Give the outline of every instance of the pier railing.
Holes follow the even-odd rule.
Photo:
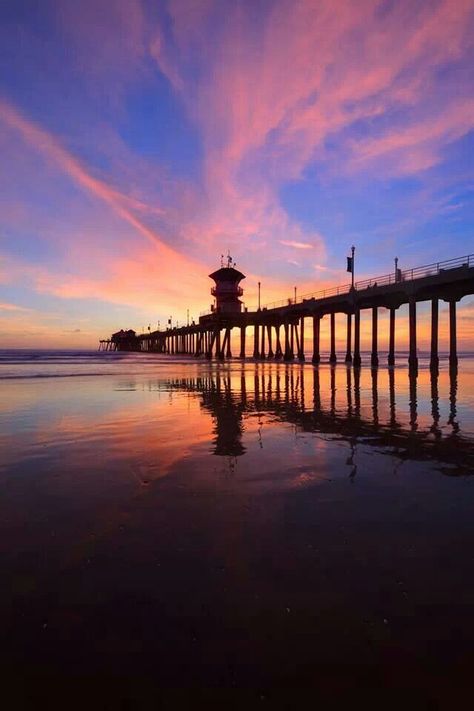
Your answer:
[[[356,282],[354,285],[355,291],[362,291],[369,288],[392,285],[396,283],[413,281],[419,279],[438,275],[445,271],[465,268],[474,267],[474,254],[470,254],[465,256],[404,270],[398,270],[391,273]],[[346,284],[302,295],[295,299],[290,298],[266,304],[262,308],[268,310],[277,308],[281,308],[311,300],[323,299],[348,293],[351,288],[351,284]]]

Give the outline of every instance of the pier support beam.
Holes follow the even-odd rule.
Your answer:
[[[265,355],[265,324],[261,324],[261,344],[260,355],[260,359],[264,360],[266,356]]]
[[[300,362],[304,362],[305,360],[304,347],[304,322],[305,320],[303,316],[301,317],[300,326],[300,336],[299,341],[298,358]]]
[[[246,353],[245,354],[246,348],[246,327],[247,326],[243,325],[240,330],[240,357],[241,359],[245,359]]]
[[[373,306],[372,311],[372,340],[371,363],[371,367],[377,367],[379,363],[378,354],[378,308]]]
[[[284,351],[284,361],[288,361],[292,359],[290,343],[289,332],[289,328],[290,326],[288,322],[285,322],[284,325],[285,344]]]
[[[206,358],[210,360],[212,357],[212,352],[214,343],[216,336],[216,331],[212,332],[208,331],[207,333],[206,344]]]
[[[331,312],[330,317],[330,356],[329,363],[335,364],[337,361],[335,345],[335,314]]]
[[[412,297],[409,303],[409,369],[412,373],[416,373],[418,369],[417,346],[417,333],[416,310],[416,300]]]
[[[396,308],[390,308],[389,319],[389,341],[388,366],[395,366],[395,320]]]
[[[231,346],[231,328],[227,328],[226,335],[226,355],[227,359],[232,357]]]
[[[274,353],[272,347],[272,328],[270,324],[267,325],[267,330],[268,350],[268,359],[272,359],[274,357]]]
[[[431,372],[438,372],[439,366],[438,343],[438,327],[439,303],[437,298],[433,298],[431,304],[431,343],[430,366]]]
[[[320,314],[315,314],[313,317],[313,351],[312,360],[313,364],[320,364],[320,322],[321,318]]]
[[[223,360],[224,358],[224,351],[222,347],[221,346],[221,333],[220,328],[217,328],[216,333],[216,356],[219,360]]]
[[[275,359],[279,359],[283,357],[283,353],[281,344],[280,335],[280,331],[281,325],[279,324],[275,327],[276,333],[276,346]]]
[[[259,356],[259,328],[258,324],[254,324],[254,343],[253,358],[257,359]]]
[[[456,370],[458,365],[457,348],[457,335],[456,312],[456,301],[454,300],[449,302],[449,316],[450,338],[449,360],[450,370]]]
[[[300,348],[300,341],[298,331],[298,324],[294,324],[293,329],[294,327],[294,331],[295,349],[294,354],[296,353],[299,358]]]
[[[352,316],[349,312],[347,315],[347,329],[346,350],[345,363],[352,363],[352,354],[351,350],[352,338]]]
[[[353,363],[354,367],[358,368],[361,366],[360,343],[360,308],[356,306],[354,317],[354,350]]]

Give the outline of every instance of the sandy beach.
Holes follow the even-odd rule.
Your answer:
[[[223,365],[135,355],[105,359],[92,354],[80,358],[44,354],[39,358],[3,358],[1,388],[2,589],[3,672],[25,703],[80,680],[85,696],[91,688],[114,709],[129,698],[132,708],[148,708],[151,697],[174,702],[182,697],[218,699],[237,693],[254,702],[292,698],[310,688],[317,699],[343,699],[361,689],[375,699],[411,692],[420,703],[461,693],[474,639],[472,546],[473,542],[474,468],[473,359],[463,358],[456,379],[443,367],[435,383],[423,366],[414,385],[405,368],[353,371],[344,367],[231,362]]]

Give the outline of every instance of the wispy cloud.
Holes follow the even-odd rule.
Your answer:
[[[309,243],[303,242],[280,240],[279,242],[283,245],[289,247],[302,250],[313,249],[313,245]]]
[[[164,256],[169,258],[173,256],[173,252],[161,239],[159,235],[136,217],[132,208],[143,209],[143,204],[132,197],[122,194],[111,185],[91,174],[82,163],[64,148],[52,135],[24,117],[17,108],[4,99],[0,99],[0,121],[19,133],[24,140],[35,150],[39,152],[48,160],[52,161],[78,185],[98,199],[103,201],[120,217],[127,222],[139,233],[153,244],[166,252]]]
[[[0,302],[0,311],[11,312],[17,312],[28,313],[32,311],[32,309],[28,308],[22,307],[16,304],[3,302]]]
[[[332,274],[341,275],[344,273],[342,269],[334,269],[323,265],[317,264],[315,264],[314,267],[315,270],[323,272]]]

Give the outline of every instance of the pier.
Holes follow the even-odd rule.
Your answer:
[[[242,310],[239,297],[244,293],[238,283],[246,277],[229,263],[209,276],[217,283],[210,291],[217,301],[210,313],[202,314],[198,323],[140,334],[123,330],[100,342],[99,350],[122,350],[165,353],[172,355],[185,354],[212,359],[224,360],[236,356],[244,359],[246,355],[247,328],[253,328],[253,358],[257,360],[274,359],[304,361],[305,328],[312,328],[312,363],[316,365],[321,361],[320,325],[322,319],[328,317],[330,321],[330,363],[337,363],[335,321],[336,314],[346,314],[346,350],[344,362],[356,368],[361,367],[360,326],[362,310],[371,310],[372,334],[371,367],[379,366],[378,339],[378,317],[380,308],[389,310],[389,338],[388,365],[395,365],[397,311],[402,305],[409,304],[409,354],[408,359],[410,371],[416,372],[418,367],[417,348],[417,305],[421,302],[431,302],[431,341],[430,368],[436,371],[439,364],[438,347],[439,301],[449,303],[449,362],[452,369],[457,368],[457,332],[456,305],[463,297],[474,293],[474,254],[453,259],[405,270],[396,269],[392,273],[294,298],[268,304],[254,311]],[[232,354],[231,333],[234,328],[240,331],[240,353]]]

